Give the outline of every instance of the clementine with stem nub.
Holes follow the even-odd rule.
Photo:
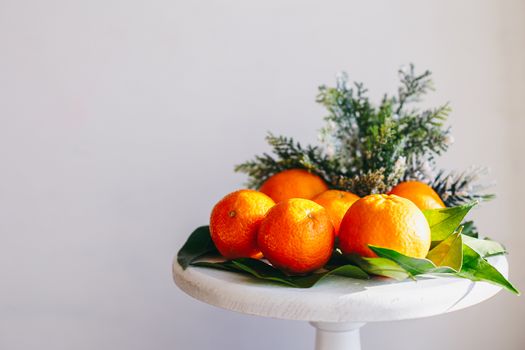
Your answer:
[[[416,258],[424,258],[428,253],[431,242],[430,227],[423,213],[414,203],[407,199],[394,195],[374,194],[362,198],[353,204],[345,215],[341,224],[339,235],[339,247],[344,254],[356,253],[366,257],[375,257],[376,255],[367,245],[373,245],[395,250],[405,255]]]
[[[276,267],[289,273],[300,274],[311,272],[324,266],[328,261],[333,251],[335,238],[333,225],[327,211],[320,205],[310,200],[293,198],[278,203],[271,209],[261,224],[258,235],[258,245],[265,257]]]
[[[220,253],[226,258],[231,259],[244,257],[261,258],[262,254],[257,246],[257,231],[261,222],[267,213],[275,204],[271,198],[260,192],[252,190],[240,190],[229,194],[219,201],[213,208],[210,219],[210,232],[212,240]]]

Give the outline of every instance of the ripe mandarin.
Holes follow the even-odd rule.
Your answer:
[[[332,254],[334,242],[334,229],[327,211],[320,205],[310,200],[305,199],[293,198],[278,203],[271,209],[261,224],[258,235],[258,245],[265,257],[276,267],[289,273],[302,274],[316,270],[324,266]]]
[[[272,198],[277,203],[284,200],[292,198],[303,198],[310,199],[322,192],[326,191],[328,188],[325,182],[318,176],[302,169],[293,169],[280,172],[267,179],[262,185],[259,190]]]
[[[341,222],[344,216],[352,204],[360,198],[360,197],[352,193],[344,191],[336,190],[328,190],[316,196],[313,200],[317,203],[323,206],[327,211],[331,219],[334,226],[336,236],[338,235],[340,227]]]
[[[366,257],[374,257],[377,255],[368,248],[369,244],[395,250],[410,257],[423,258],[427,255],[431,242],[430,227],[421,210],[409,200],[395,195],[373,194],[362,198],[353,204],[345,215],[341,224],[339,235],[339,247],[344,254],[356,253]]]
[[[416,204],[420,210],[433,209],[445,208],[445,205],[439,195],[435,192],[433,188],[426,184],[418,181],[408,181],[400,183],[393,188],[389,193],[411,200],[415,204]]]
[[[260,192],[252,190],[240,190],[229,194],[219,201],[213,208],[210,219],[210,229],[211,237],[221,255],[229,259],[244,257],[260,258],[263,256],[257,246],[257,231],[262,220],[265,216],[269,209],[273,207],[275,203],[271,198]]]

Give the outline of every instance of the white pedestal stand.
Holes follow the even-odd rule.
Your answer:
[[[357,350],[361,349],[360,340],[360,328],[366,323],[336,323],[314,322],[309,323],[316,328],[315,346],[315,350]]]
[[[495,295],[501,288],[487,283],[479,282],[475,283],[465,279],[440,277],[421,277],[416,281],[409,280],[398,282],[388,279],[375,278],[370,280],[358,280],[335,276],[329,277],[310,289],[300,289],[259,282],[242,275],[212,269],[192,267],[184,270],[175,262],[173,266],[173,275],[175,283],[187,294],[206,303],[230,310],[253,315],[283,319],[309,321],[316,329],[316,350],[361,350],[359,330],[366,322],[392,321],[432,316],[462,309],[479,303]],[[506,276],[508,275],[508,265],[505,256],[490,257],[490,262]]]

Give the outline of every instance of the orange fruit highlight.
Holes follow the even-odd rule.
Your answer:
[[[277,203],[284,200],[292,198],[303,198],[310,199],[322,192],[326,191],[328,187],[324,181],[320,177],[305,170],[299,169],[292,169],[283,171],[272,176],[265,181],[259,190],[272,198]]]
[[[414,203],[407,199],[394,195],[374,194],[362,198],[354,203],[345,215],[341,224],[339,235],[339,247],[344,254],[356,253],[366,257],[374,257],[377,255],[367,246],[370,244],[395,250],[410,257],[423,258],[427,255],[431,242],[431,236],[429,224],[422,212]]]
[[[426,184],[418,181],[409,181],[400,183],[393,188],[388,194],[394,194],[401,197],[409,199],[421,209],[421,210],[445,208],[445,205],[439,195],[435,192],[433,188]]]
[[[331,219],[334,226],[336,236],[338,235],[340,227],[341,222],[344,216],[352,204],[360,198],[360,197],[352,193],[344,191],[336,190],[328,190],[316,196],[313,200],[317,203],[323,206],[327,211]]]
[[[229,259],[244,257],[260,258],[263,256],[257,246],[257,231],[261,222],[267,213],[275,204],[273,200],[265,194],[252,190],[240,190],[229,194],[219,201],[213,208],[210,219],[210,231],[211,237],[221,255]]]
[[[334,241],[334,229],[326,209],[311,200],[294,198],[277,203],[269,212],[261,224],[258,235],[258,245],[265,257],[276,267],[289,273],[302,274],[316,270],[324,266],[328,261],[333,251]]]

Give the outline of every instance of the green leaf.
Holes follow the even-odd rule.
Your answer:
[[[297,288],[307,288],[311,287],[327,276],[331,275],[335,275],[359,279],[368,279],[369,275],[357,266],[351,265],[343,265],[328,271],[301,276],[294,276],[288,275],[261,260],[246,258],[241,258],[222,262],[196,262],[191,264],[195,266],[209,267],[234,272],[248,274],[258,279],[274,282]]]
[[[353,265],[347,264],[325,272],[313,274],[308,276],[290,276],[292,280],[298,287],[303,288],[309,288],[328,276],[334,275],[351,278],[360,279],[369,279],[370,277],[367,273],[360,268]]]
[[[363,279],[369,279],[370,277],[366,272],[357,266],[353,265],[347,264],[331,270],[327,273],[330,275],[334,275],[352,278]]]
[[[405,270],[412,276],[423,274],[440,273],[453,273],[458,272],[449,267],[444,266],[442,267],[438,267],[431,261],[427,259],[423,259],[410,257],[402,254],[396,251],[390,249],[369,245],[369,248],[380,257],[382,257],[394,261]]]
[[[208,225],[196,229],[190,236],[178,253],[177,258],[178,263],[185,269],[190,265],[219,269],[249,275],[255,278],[299,288],[308,288],[314,285],[327,276],[336,275],[360,279],[366,279],[370,278],[369,274],[388,277],[398,280],[414,277],[421,274],[451,274],[474,281],[485,281],[502,287],[514,293],[519,294],[517,289],[483,257],[505,253],[505,249],[501,244],[487,239],[482,240],[463,235],[460,230],[447,237],[427,254],[428,259],[420,259],[409,257],[390,249],[369,245],[370,249],[377,254],[378,258],[367,258],[356,255],[343,256],[338,250],[334,251],[332,258],[326,267],[328,271],[299,276],[292,276],[285,273],[261,260],[246,258],[230,260],[221,262],[194,261],[205,255],[218,253],[211,239]],[[456,223],[464,218],[458,214],[454,214]],[[448,220],[451,228],[451,217],[440,220],[439,225]],[[458,253],[458,246],[462,248]]]
[[[448,208],[423,210],[423,212],[429,224],[431,230],[432,242],[438,242],[442,241],[455,232],[468,212],[478,203],[473,201],[472,203],[460,206]]]
[[[473,221],[467,221],[463,223],[462,222],[463,229],[462,234],[468,236],[475,238],[478,238],[479,234],[479,233]]]
[[[213,262],[209,261],[195,261],[197,262],[193,262],[189,265],[199,267],[205,267],[220,270],[237,273],[240,273],[239,269],[230,261]]]
[[[260,260],[248,258],[233,259],[231,262],[239,271],[247,273],[259,279],[281,283],[296,287],[298,286],[292,282],[291,278],[279,270],[271,266]]]
[[[210,235],[209,226],[201,226],[193,231],[183,246],[179,251],[177,255],[177,260],[181,267],[185,269],[194,261],[199,258],[207,254],[216,253],[218,252],[212,240]]]
[[[495,241],[486,238],[482,239],[473,238],[468,236],[463,236],[463,242],[468,246],[473,249],[483,257],[487,257],[496,255],[505,254],[506,250],[503,245]]]
[[[518,295],[521,294],[505,277],[476,251],[465,244],[463,244],[463,265],[461,270],[457,275],[457,276],[469,279],[473,281],[484,281],[504,288]]]
[[[426,258],[430,260],[437,266],[448,266],[456,271],[460,271],[462,265],[463,259],[462,240],[461,229],[448,237],[440,243],[428,253]]]
[[[409,273],[395,262],[391,260],[384,258],[373,258],[363,257],[359,255],[355,254],[351,254],[345,256],[349,261],[358,266],[369,274],[391,278],[400,281],[407,279],[408,277],[412,277]]]

